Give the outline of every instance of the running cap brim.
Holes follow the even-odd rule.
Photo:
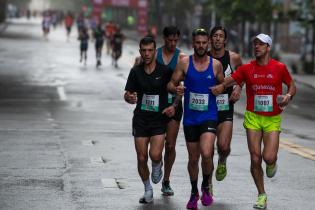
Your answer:
[[[266,34],[261,33],[261,34],[258,35],[254,37],[254,40],[258,39],[262,42],[269,45],[271,48],[272,44],[272,40],[270,36]]]

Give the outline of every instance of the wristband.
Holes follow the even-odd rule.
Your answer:
[[[290,97],[290,100],[292,100],[292,95],[288,93],[286,95]]]

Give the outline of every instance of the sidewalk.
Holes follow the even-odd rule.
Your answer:
[[[301,75],[296,74],[292,75],[292,76],[297,84],[298,83],[299,83],[315,89],[315,75]]]

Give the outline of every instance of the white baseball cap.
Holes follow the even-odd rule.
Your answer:
[[[257,39],[258,39],[262,42],[268,44],[271,48],[272,44],[272,40],[270,36],[266,34],[260,33],[262,34],[257,35],[254,39],[254,40]]]

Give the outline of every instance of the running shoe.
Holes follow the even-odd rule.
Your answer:
[[[186,206],[187,209],[192,209],[197,210],[198,208],[199,193],[198,192],[195,194],[191,194],[190,198]]]
[[[253,207],[253,208],[258,209],[266,209],[267,205],[267,195],[264,193],[260,194],[259,194],[257,198],[256,202]]]
[[[210,192],[209,193],[209,188],[207,187],[202,187],[201,191],[202,189],[202,193],[201,202],[204,206],[210,206],[213,202],[213,198]]]
[[[163,194],[163,195],[167,196],[171,196],[174,195],[174,192],[170,185],[169,181],[165,182],[166,181],[162,182],[162,186],[161,190]]]
[[[152,167],[151,179],[154,184],[155,184],[159,183],[162,178],[163,174],[162,169],[163,163],[161,160],[160,166],[156,167]]]
[[[227,174],[226,163],[218,163],[217,170],[216,168],[216,172],[215,176],[216,174],[216,179],[217,181],[221,181],[225,178]]]
[[[140,203],[144,204],[153,202],[153,189],[145,191],[143,197],[142,196],[139,200],[139,204]]]
[[[266,165],[266,174],[268,178],[270,178],[274,177],[277,171],[277,165],[276,163],[272,165]]]

